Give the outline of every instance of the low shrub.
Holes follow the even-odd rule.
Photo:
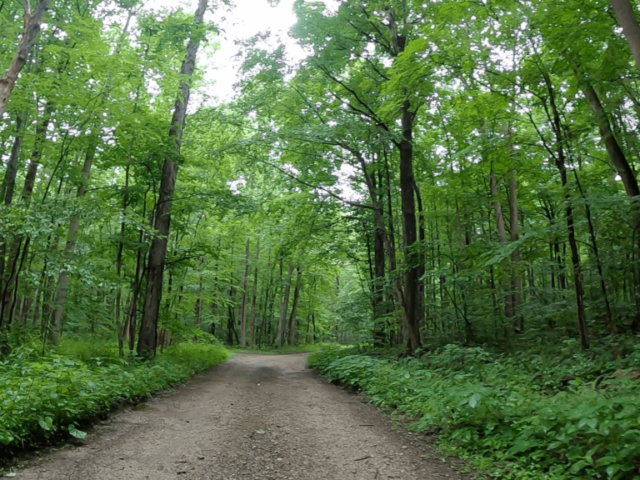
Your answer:
[[[35,356],[33,350],[15,349],[9,358],[0,363],[0,384],[4,387],[0,391],[0,444],[10,447],[21,447],[65,431],[82,438],[85,434],[76,428],[79,422],[109,409],[114,402],[139,398],[184,382],[195,374],[225,361],[229,354],[220,345],[199,343],[183,343],[167,349],[152,362],[129,361],[117,358],[117,351],[108,346],[89,346],[76,342],[63,342],[56,352],[43,357]],[[106,356],[93,356],[97,352]]]
[[[361,354],[356,349],[320,352],[310,355],[308,362],[328,379],[355,387],[366,393],[372,403],[383,408],[391,408],[418,420],[411,426],[418,431],[438,432],[441,446],[493,466],[495,478],[541,479],[602,478],[617,480],[640,480],[640,383],[632,367],[638,348],[624,359],[616,358],[599,362],[594,357],[584,362],[584,353],[572,353],[565,358],[562,352],[555,351],[555,356],[524,354],[494,354],[479,348],[467,349],[451,345],[419,358],[398,359],[390,356]]]

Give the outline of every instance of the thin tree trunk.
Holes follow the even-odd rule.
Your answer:
[[[196,327],[200,329],[202,324],[203,308],[204,304],[203,297],[204,290],[203,289],[203,279],[202,270],[204,263],[204,257],[200,257],[199,261],[200,269],[198,291],[198,296],[196,302],[195,314],[196,316]]]
[[[157,340],[157,327],[159,310],[162,297],[163,275],[171,217],[172,197],[175,189],[178,165],[173,158],[167,158],[164,163],[159,197],[157,207],[155,226],[158,234],[153,240],[149,255],[148,274],[143,317],[141,323],[137,350],[140,357],[151,358],[155,356]],[[187,48],[187,52],[181,68],[181,79],[180,91],[177,97],[169,134],[173,141],[173,150],[176,155],[180,153],[182,134],[185,123],[190,92],[191,80],[195,67],[197,53],[201,38],[200,29],[196,27],[197,37],[190,39]],[[205,12],[209,0],[199,0],[199,5],[195,15],[195,26],[199,27],[203,22]]]
[[[502,207],[499,198],[499,192],[493,168],[490,173],[490,182],[491,194],[493,198],[493,204],[496,220],[498,235],[500,244],[504,245],[507,243],[506,230]],[[513,299],[512,295],[509,293],[505,295],[505,317],[509,318],[513,318],[515,314],[514,312]]]
[[[260,241],[258,237],[256,248],[256,252],[254,273],[254,277],[252,291],[252,304],[250,324],[251,335],[250,338],[250,346],[255,344],[256,327],[255,323],[256,317],[257,290],[258,283],[259,263]]]
[[[45,108],[42,120],[37,126],[33,149],[28,167],[22,192],[22,198],[25,208],[28,209],[32,197],[43,147],[46,140],[46,135],[53,111],[52,103],[48,102]],[[18,275],[19,277],[18,263],[23,241],[25,250],[29,243],[29,237],[25,240],[23,236],[19,236],[13,240],[11,248],[9,252],[4,284],[0,301],[0,327],[6,321],[10,323],[11,300],[13,296],[13,285],[17,283]]]
[[[23,0],[23,4],[25,9],[24,16],[24,30],[15,55],[12,60],[10,65],[0,80],[0,120],[5,112],[6,105],[20,72],[27,61],[41,27],[42,17],[51,0],[39,0],[36,5],[32,14],[29,0]]]
[[[241,312],[241,325],[240,346],[245,348],[246,344],[246,328],[247,294],[248,281],[249,267],[250,245],[250,241],[247,237],[246,243],[245,256],[245,265],[243,277]]]
[[[425,213],[422,198],[421,191],[418,185],[414,181],[414,188],[418,207],[419,221],[419,253],[418,251],[419,261],[418,270],[417,274],[419,279],[423,279],[426,272],[426,263],[425,248],[426,242],[425,219]],[[425,305],[426,301],[425,292],[425,284],[424,280],[420,280],[419,287],[419,294],[421,305]],[[422,308],[420,322],[424,322],[424,308]]]
[[[233,344],[233,334],[235,330],[234,307],[235,308],[234,302],[236,287],[235,289],[234,279],[232,275],[230,281],[229,301],[228,310],[227,333],[227,339],[226,341],[227,345],[232,346]]]
[[[384,300],[385,266],[385,260],[384,247],[381,229],[376,227],[374,234],[374,269],[373,288],[372,290],[374,322],[373,338],[375,347],[383,347],[385,342],[385,328],[387,311]]]
[[[16,119],[16,132],[9,160],[7,165],[0,195],[4,200],[4,204],[8,206],[11,204],[15,187],[15,182],[17,175],[20,153],[23,142],[23,124],[26,117],[26,113],[20,113]]]
[[[512,253],[511,260],[512,304],[513,313],[516,318],[514,326],[514,330],[519,333],[524,333],[524,320],[523,316],[518,314],[518,309],[521,302],[522,280],[520,274],[520,251],[517,247]],[[510,220],[510,235],[512,243],[518,241],[519,237],[517,188],[516,171],[512,169],[509,176],[509,198]]]
[[[293,264],[290,264],[286,283],[282,301],[280,309],[280,315],[278,333],[278,347],[281,348],[283,347],[285,341],[285,337],[286,323],[290,291],[292,276],[295,268]]]
[[[550,103],[553,116],[551,120],[556,140],[556,148],[557,154],[555,159],[557,167],[561,176],[561,181],[565,195],[565,217],[568,233],[568,237],[571,253],[574,277],[574,282],[578,315],[578,328],[582,348],[586,350],[590,346],[586,323],[586,318],[584,304],[584,296],[579,252],[576,239],[575,230],[575,224],[571,196],[569,192],[564,149],[565,138],[560,113],[556,105],[554,87],[548,75],[543,71],[543,76],[548,90]]]
[[[64,309],[69,283],[68,268],[72,260],[73,254],[77,240],[79,228],[79,214],[74,214],[71,218],[63,258],[65,265],[59,275],[54,300],[54,307],[52,323],[53,327],[52,338],[53,342],[62,334],[63,325]],[[92,165],[97,145],[97,139],[90,139],[90,143],[87,150],[81,174],[81,183],[77,191],[77,199],[85,197],[87,184],[89,180]]]
[[[289,345],[293,347],[296,343],[297,333],[297,309],[300,295],[301,283],[302,276],[301,275],[301,269],[298,265],[297,272],[297,279],[295,288],[293,301],[292,308],[289,320]]]
[[[5,207],[11,204],[15,187],[15,182],[17,174],[19,160],[23,139],[22,125],[26,114],[18,114],[16,121],[16,133],[9,160],[7,164],[0,194],[0,197],[4,199]],[[0,292],[2,289],[2,283],[5,273],[6,242],[4,236],[0,236]]]
[[[595,229],[590,205],[587,199],[586,195],[579,178],[577,171],[573,169],[575,180],[585,205],[585,209],[589,230],[591,243],[594,254],[602,293],[605,305],[605,322],[611,334],[615,334],[617,331],[616,323],[612,313],[605,279],[603,271]]]

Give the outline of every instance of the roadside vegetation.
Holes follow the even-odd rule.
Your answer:
[[[314,353],[309,360],[327,376],[363,389],[375,403],[416,419],[415,429],[438,434],[442,445],[482,463],[503,465],[497,477],[639,479],[638,386],[640,317],[640,0],[391,0],[291,1],[295,20],[287,35],[255,34],[238,40],[236,96],[221,103],[212,78],[220,32],[233,30],[226,0],[195,0],[157,9],[158,2],[136,0],[0,1],[0,407],[0,443],[19,446],[62,431],[79,435],[78,422],[117,401],[148,394],[225,359],[213,337],[241,351],[298,352],[318,343],[371,344],[376,349]]]
[[[228,356],[227,351],[212,337],[198,343],[186,342],[167,348],[152,363],[118,357],[118,344],[65,340],[43,356],[36,343],[24,340],[0,364],[0,450],[5,453],[42,443],[52,438],[63,438],[68,434],[82,439],[87,435],[79,426],[99,414],[106,414],[115,403],[135,401],[183,383],[196,374],[225,361]]]
[[[441,450],[467,459],[471,467],[500,479],[576,479],[580,478],[637,479],[640,472],[640,416],[637,408],[640,395],[640,342],[608,340],[593,346],[591,352],[581,352],[575,340],[567,340],[560,346],[539,345],[508,353],[501,353],[480,347],[466,348],[451,344],[410,358],[398,359],[398,352],[365,348],[350,348],[316,352],[307,361],[329,380],[353,387],[363,392],[374,405],[408,419],[410,430],[434,436]]]

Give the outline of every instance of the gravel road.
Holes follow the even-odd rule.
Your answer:
[[[327,383],[306,367],[306,355],[275,356],[238,354],[230,361],[194,379],[173,393],[156,397],[145,403],[112,415],[108,421],[92,429],[83,446],[53,451],[17,474],[16,478],[34,480],[150,479],[281,480],[370,480],[395,479],[406,480],[465,479],[429,448],[422,437],[408,434],[358,396]]]

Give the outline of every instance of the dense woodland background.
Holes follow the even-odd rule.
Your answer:
[[[309,54],[298,66],[287,61],[287,45],[264,47],[268,32],[238,46],[244,61],[238,99],[215,107],[200,102],[216,90],[196,66],[215,49],[215,38],[224,27],[203,20],[206,11],[228,8],[223,3],[200,1],[196,15],[180,8],[153,14],[137,1],[38,1],[26,23],[22,3],[0,2],[0,63],[10,71],[29,37],[33,43],[4,109],[0,131],[0,153],[4,166],[0,264],[0,325],[15,336],[39,334],[44,347],[65,335],[119,340],[123,356],[130,350],[149,356],[187,327],[205,330],[234,345],[279,345],[331,340],[407,346],[412,352],[426,344],[500,345],[577,338],[583,348],[608,335],[635,333],[640,327],[640,296],[638,182],[640,97],[638,93],[638,28],[632,1],[581,1],[344,1],[334,10],[320,2],[296,1],[297,23],[290,34]]]
[[[470,467],[504,480],[640,479],[639,365],[640,295],[640,31],[637,0],[392,0],[294,1],[297,22],[284,43],[266,31],[237,45],[241,67],[235,100],[218,105],[208,74],[219,36],[225,34],[226,0],[203,0],[159,12],[140,0],[0,0],[0,156],[3,166],[0,221],[0,443],[12,450],[64,432],[82,438],[77,421],[108,410],[113,401],[134,399],[173,385],[228,358],[219,341],[239,348],[288,349],[324,342],[356,345],[313,354],[308,361],[327,377],[363,390],[375,404],[418,420],[412,428],[436,436],[442,452],[465,456]],[[307,57],[296,63],[291,47],[302,47]]]

